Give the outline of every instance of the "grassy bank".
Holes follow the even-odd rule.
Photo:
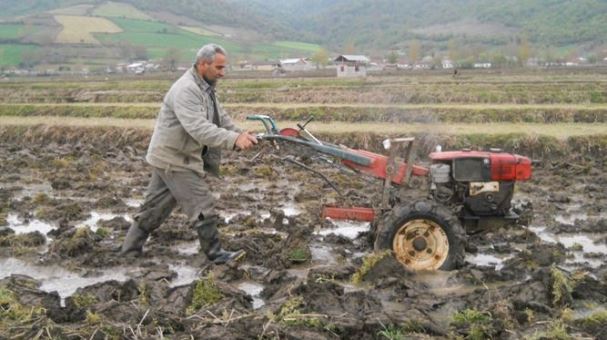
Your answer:
[[[607,124],[575,124],[569,123],[549,124],[505,123],[477,124],[405,124],[383,123],[351,123],[337,122],[328,124],[320,122],[312,122],[306,128],[312,132],[323,135],[338,135],[343,134],[370,133],[390,135],[409,134],[428,134],[461,136],[472,135],[498,135],[517,134],[541,136],[547,136],[562,140],[570,137],[579,136],[607,135]],[[155,119],[88,118],[58,117],[54,116],[46,117],[33,116],[29,117],[0,117],[0,126],[33,126],[40,125],[74,127],[115,127],[153,129]],[[237,125],[250,131],[263,132],[263,127],[259,122],[251,121],[236,121]],[[295,127],[298,121],[278,121],[279,128]]]
[[[351,124],[334,124],[328,125],[316,123],[309,128],[321,139],[332,142],[382,153],[381,141],[389,137],[415,136],[418,140],[418,152],[422,158],[437,145],[442,145],[445,150],[466,148],[481,149],[497,147],[507,151],[520,153],[535,158],[561,159],[575,157],[592,157],[602,162],[607,152],[607,125],[602,125],[597,128],[589,125],[578,131],[578,124],[555,124],[547,130],[543,125],[524,124],[526,125],[509,124],[435,125]],[[62,144],[78,144],[84,141],[91,145],[123,147],[128,146],[146,148],[153,128],[153,120],[93,119],[77,119],[32,117],[28,118],[0,117],[0,143],[13,143],[33,145],[44,145],[52,142]],[[247,122],[239,122],[241,126],[257,131],[261,131],[258,124]],[[293,122],[285,122],[284,126],[293,126]]]
[[[485,123],[493,122],[534,123],[607,123],[607,105],[567,105],[563,104],[525,105],[475,104],[426,104],[392,105],[326,104],[310,103],[306,104],[292,103],[283,104],[263,103],[230,103],[223,105],[234,118],[243,120],[250,114],[268,114],[279,120],[304,120],[311,116],[321,122],[379,122],[402,123]],[[26,104],[0,104],[0,116],[16,116],[20,117],[39,116],[89,117],[136,118],[144,119],[156,117],[160,103],[28,103]]]

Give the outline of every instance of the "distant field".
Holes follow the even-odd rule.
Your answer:
[[[120,33],[122,30],[112,22],[104,18],[89,17],[81,16],[74,16],[56,15],[55,18],[63,27],[63,29],[56,38],[56,43],[80,43],[99,44],[99,41],[93,37],[92,33]]]
[[[186,31],[190,32],[204,36],[219,36],[219,34],[215,32],[199,27],[189,26],[178,26],[182,29]]]
[[[32,51],[38,48],[34,45],[7,44],[0,44],[0,66],[13,66],[17,65],[21,62],[23,53]]]
[[[307,43],[291,41],[279,41],[272,44],[275,46],[282,48],[294,49],[311,52],[315,52],[319,50],[321,48],[319,45]]]
[[[112,18],[111,20],[121,28],[125,32],[141,32],[150,33],[178,31],[171,25],[155,21],[141,20],[137,19],[119,18]]]
[[[135,19],[150,20],[154,20],[151,17],[129,4],[120,3],[112,2],[110,1],[99,6],[94,10],[92,14],[96,16],[109,17],[119,17]]]
[[[88,14],[94,7],[94,5],[90,4],[80,4],[82,5],[77,5],[69,7],[62,8],[50,11],[49,12],[49,13],[57,15],[83,16]]]
[[[228,50],[228,53],[239,53],[243,51],[242,45],[218,36],[206,36],[163,23],[150,21],[120,18],[111,18],[115,23],[122,28],[123,32],[115,34],[95,34],[95,37],[104,43],[126,41],[132,44],[145,47],[152,58],[160,58],[164,56],[168,47],[171,47],[180,50],[183,61],[190,61],[197,50],[203,45],[207,43],[216,43],[221,45]],[[293,42],[286,42],[283,46],[269,43],[259,44],[252,45],[251,54],[260,58],[277,58],[296,50],[301,52],[301,49],[310,49],[317,45],[309,44],[304,44]]]
[[[167,48],[171,47],[179,50],[184,61],[192,59],[195,52],[205,43],[213,42],[221,44],[229,50],[236,50],[238,46],[231,42],[218,37],[205,37],[198,34],[186,31],[170,25],[158,22],[131,19],[117,18],[111,19],[122,28],[123,32],[115,34],[94,34],[98,39],[105,43],[127,41],[133,45],[142,46],[146,48],[151,58],[161,58],[165,56]]]
[[[0,39],[5,40],[19,39],[24,36],[26,32],[25,27],[25,25],[19,24],[0,24]]]

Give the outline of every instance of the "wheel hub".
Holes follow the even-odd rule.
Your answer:
[[[413,242],[412,241],[413,246],[416,251],[420,252],[426,249],[427,245],[427,243],[423,237],[418,237],[416,238],[415,238]]]
[[[447,236],[444,230],[434,221],[427,219],[417,219],[409,221],[401,226],[397,231],[393,241],[393,250],[398,261],[413,270],[435,270],[441,267],[447,258],[449,251],[449,244]]]

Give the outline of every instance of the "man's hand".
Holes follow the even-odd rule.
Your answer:
[[[244,150],[248,149],[254,145],[258,143],[257,138],[253,135],[248,132],[242,132],[238,137],[235,143],[235,147],[240,150]]]

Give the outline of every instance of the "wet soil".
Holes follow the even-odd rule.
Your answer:
[[[607,295],[607,202],[605,164],[596,154],[578,154],[553,160],[547,152],[535,168],[533,180],[518,184],[515,194],[515,209],[522,217],[519,224],[483,230],[470,235],[465,267],[451,272],[409,273],[391,256],[383,257],[356,281],[352,278],[372,255],[368,223],[321,220],[319,212],[323,204],[349,204],[363,206],[378,202],[381,183],[352,175],[306,156],[301,161],[320,170],[339,186],[344,198],[337,194],[324,180],[281,159],[288,150],[256,156],[254,152],[226,154],[222,170],[223,179],[207,178],[218,197],[218,211],[225,220],[219,227],[225,248],[246,250],[247,256],[237,264],[213,265],[198,253],[196,236],[178,210],[151,236],[141,257],[122,257],[116,252],[142,199],[150,172],[143,159],[148,135],[114,130],[99,133],[71,129],[51,133],[33,129],[20,138],[3,136],[0,145],[0,338],[105,338],[304,339],[455,338],[459,337],[513,339],[528,337],[553,338],[561,330],[572,337],[605,338]],[[408,192],[410,199],[426,197],[422,182]]]

